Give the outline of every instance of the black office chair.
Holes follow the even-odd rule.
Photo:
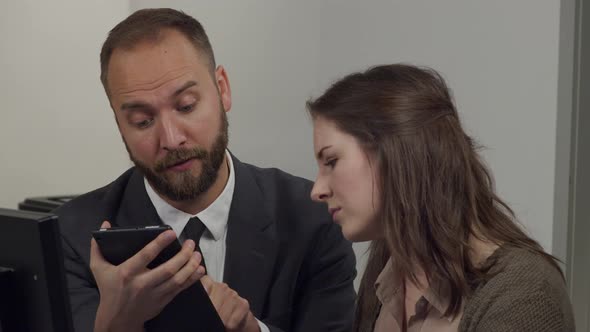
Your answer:
[[[27,198],[22,202],[18,203],[18,209],[21,210],[39,212],[43,212],[48,213],[70,200],[76,197],[76,195],[66,195],[62,196],[55,196],[37,197]]]

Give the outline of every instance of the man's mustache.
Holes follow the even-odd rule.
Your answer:
[[[161,160],[157,162],[154,168],[155,172],[161,172],[173,166],[187,161],[191,159],[206,159],[209,154],[206,150],[198,147],[191,149],[177,149],[169,151],[165,157]]]

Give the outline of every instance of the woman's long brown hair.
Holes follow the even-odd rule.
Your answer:
[[[306,104],[313,119],[319,117],[333,122],[343,131],[353,136],[377,162],[380,209],[377,220],[384,231],[384,238],[372,242],[367,266],[360,285],[354,331],[371,331],[379,306],[374,287],[375,281],[388,259],[392,259],[400,277],[419,285],[415,272],[417,266],[423,270],[429,283],[434,281],[444,283],[450,291],[450,303],[445,313],[448,318],[457,315],[475,280],[487,277],[472,262],[469,255],[469,240],[471,236],[500,245],[507,245],[527,249],[544,257],[559,270],[554,258],[543,251],[538,243],[525,234],[516,222],[513,210],[496,195],[491,174],[478,154],[474,141],[464,132],[448,87],[442,77],[435,70],[402,64],[376,66],[364,72],[351,74],[336,82],[319,98]]]

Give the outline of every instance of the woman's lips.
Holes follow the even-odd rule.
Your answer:
[[[340,208],[329,208],[329,212],[331,215],[333,220],[335,221],[336,219],[336,214],[342,209]]]

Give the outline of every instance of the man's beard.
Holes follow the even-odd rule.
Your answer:
[[[181,148],[168,151],[165,157],[157,162],[153,168],[150,167],[137,160],[131,153],[125,142],[130,158],[135,165],[145,176],[156,192],[174,201],[185,201],[195,199],[210,189],[215,182],[218,176],[218,172],[224,159],[225,152],[228,144],[228,123],[226,113],[221,106],[221,126],[220,131],[210,151],[199,147],[189,149]],[[166,172],[166,168],[186,161],[190,159],[200,160],[201,164],[201,171],[198,176],[194,176],[190,170],[178,173],[172,172],[173,173]]]

